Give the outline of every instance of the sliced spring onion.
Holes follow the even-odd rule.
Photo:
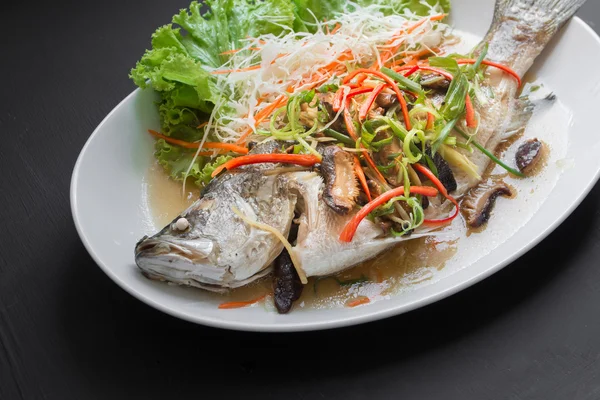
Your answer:
[[[451,81],[448,91],[444,100],[444,104],[440,110],[441,114],[448,120],[455,119],[463,113],[465,109],[465,101],[467,92],[469,88],[469,82],[464,74],[461,73]]]
[[[448,57],[430,57],[429,60],[429,65],[433,67],[445,69],[449,72],[454,76],[460,73],[460,68],[458,64],[455,59]]]
[[[484,45],[482,50],[476,62],[472,65],[471,70],[473,74],[473,76],[476,74],[480,67],[488,52],[489,46],[487,42]]]
[[[486,149],[475,140],[470,137],[464,132],[458,128],[455,130],[463,137],[468,140],[470,139],[470,143],[491,159],[493,161],[500,166],[510,173],[517,176],[521,177],[525,177],[525,175],[519,171],[515,169],[510,167],[503,162],[499,159],[492,153]]]
[[[328,128],[323,132],[328,136],[336,139],[340,142],[350,146],[354,146],[355,142],[349,137],[332,129]]]
[[[423,89],[421,85],[390,69],[385,67],[380,70],[389,77],[397,82],[399,87],[402,89],[404,89],[421,94],[423,93]]]
[[[410,163],[416,163],[422,158],[422,154],[416,154],[418,155],[413,154],[411,150],[411,146],[410,146],[418,132],[423,132],[418,130],[414,129],[407,134],[403,143],[403,151],[405,156]]]
[[[432,146],[432,150],[434,154],[438,149],[440,145],[444,142],[446,138],[453,129],[454,129],[459,117],[456,117],[448,122],[442,129],[434,142]]]

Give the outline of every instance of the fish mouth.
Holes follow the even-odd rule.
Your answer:
[[[214,243],[209,240],[186,241],[175,238],[152,238],[143,240],[135,248],[135,261],[137,265],[145,274],[162,279],[188,284],[190,280],[209,285],[218,285],[225,280],[230,273],[228,269],[215,266],[210,257],[214,249]]]
[[[203,240],[183,240],[170,237],[166,238],[150,238],[141,240],[135,248],[135,261],[144,276],[153,280],[166,281],[182,285],[191,286],[215,292],[223,293],[232,288],[243,286],[254,280],[266,275],[271,272],[271,268],[265,268],[249,278],[237,281],[229,266],[217,266],[218,250],[213,242],[207,239]]]
[[[212,241],[201,241],[197,244],[192,241],[185,241],[174,239],[154,239],[150,238],[142,241],[135,247],[136,259],[141,257],[146,258],[170,256],[187,260],[193,263],[207,259],[212,252],[214,246]]]

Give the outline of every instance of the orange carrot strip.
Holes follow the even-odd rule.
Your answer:
[[[227,302],[223,303],[218,306],[219,309],[233,309],[246,307],[253,304],[257,303],[265,299],[266,295],[263,295],[259,297],[252,300],[246,301],[231,302]]]
[[[277,153],[273,153],[271,154],[254,154],[237,157],[232,159],[218,167],[211,175],[213,178],[225,169],[229,170],[237,168],[244,165],[263,163],[283,163],[300,165],[305,166],[312,166],[322,161],[314,155]]]
[[[208,123],[209,122],[206,122],[202,123],[196,127],[198,129],[203,127],[207,125]]]
[[[384,193],[372,201],[367,204],[356,214],[352,218],[346,225],[340,235],[339,240],[343,242],[351,242],[361,221],[369,215],[374,210],[381,205],[386,203],[395,197],[404,195],[404,187],[398,187]],[[424,186],[410,186],[410,194],[420,194],[429,197],[437,196],[438,192],[435,188]]]
[[[407,29],[407,33],[411,33],[415,31],[415,30],[426,22],[429,21],[437,21],[441,20],[446,17],[447,14],[438,14],[440,15],[436,15],[424,18]]]
[[[418,65],[418,70],[422,70],[436,73],[441,75],[450,80],[454,79],[453,78],[453,75],[449,73],[444,70],[438,68],[432,67],[425,65]],[[405,66],[407,65],[399,67],[394,67],[393,70],[397,72],[400,72],[414,69],[414,67],[412,66]],[[406,75],[407,76],[411,74]]]
[[[254,126],[249,127],[240,137],[236,142],[238,145],[244,143],[248,136],[250,136],[253,132],[255,127],[257,126],[265,119],[270,115],[278,108],[286,103],[286,96],[283,95],[278,98],[272,103],[256,114],[255,119]]]
[[[435,120],[435,116],[431,113],[428,113],[427,120],[427,122],[426,129],[429,130],[433,129]]]
[[[363,103],[359,111],[359,120],[364,120],[367,116],[370,109],[377,98],[377,97],[381,92],[387,85],[381,84],[375,88]]]
[[[420,164],[416,163],[411,166],[419,172],[420,172],[434,184],[442,195],[447,199],[452,202],[455,206],[455,210],[454,214],[447,218],[436,220],[424,220],[424,223],[431,226],[436,226],[443,225],[450,222],[455,219],[458,215],[460,210],[458,202],[454,198],[448,194],[447,190],[438,178],[427,168]]]
[[[336,25],[333,29],[330,34],[332,35],[336,33],[341,27],[341,24],[340,23],[336,23]]]
[[[372,201],[370,190],[367,183],[366,178],[358,157],[355,154],[354,158],[355,162],[354,167],[354,171],[367,197],[369,202]]]
[[[367,297],[364,297],[348,302],[346,306],[351,308],[370,303],[370,299]]]
[[[217,70],[211,72],[211,74],[224,74],[233,73],[246,72],[260,69],[261,67],[260,65],[256,65],[250,67],[238,69]]]
[[[242,154],[247,154],[248,150],[247,148],[228,143],[210,142],[205,142],[202,147],[208,149],[219,149],[226,150]],[[150,134],[156,137],[164,140],[168,143],[177,145],[181,147],[192,149],[197,149],[201,143],[197,142],[189,142],[177,139],[172,138],[161,134],[153,130],[147,130]]]
[[[380,71],[371,70],[367,69],[358,69],[347,75],[345,79],[344,77],[343,83],[347,83],[354,77],[360,73],[364,73],[374,75],[383,80],[392,87],[400,103],[406,127],[409,132],[412,128],[408,111],[408,107],[403,95],[394,80],[389,77]]]
[[[354,123],[351,115],[347,105],[346,106],[343,111],[344,117],[344,121],[349,135],[355,142],[358,140],[358,136],[354,126]]]
[[[344,120],[349,136],[356,142],[358,139],[358,135],[355,129],[351,114],[350,113],[347,103],[343,112],[344,116]],[[385,177],[381,173],[372,159],[365,147],[361,143],[361,146],[364,150],[363,154],[366,161],[372,169],[381,183],[385,183],[386,181]]]
[[[466,123],[469,128],[475,128],[477,125],[474,108],[469,94],[467,92],[466,97]]]
[[[374,87],[364,86],[363,86],[351,90],[348,94],[347,99],[351,98],[355,96],[373,91]]]
[[[517,72],[505,65],[487,60],[482,60],[482,64],[500,69],[514,77],[517,81],[519,88],[522,84],[521,79]],[[457,64],[475,64],[477,60],[473,59],[457,59]]]
[[[390,45],[402,35],[411,33],[426,22],[429,21],[437,21],[441,20],[446,17],[447,14],[441,14],[437,15],[426,17],[417,22],[405,30],[404,29],[400,31],[396,34],[392,36],[392,38],[388,40],[387,45]],[[390,50],[390,56],[383,58],[382,59],[384,66],[389,61],[398,50],[402,44],[399,44],[395,46]]]
[[[347,92],[347,86],[343,86],[339,88],[334,97],[332,107],[333,111],[337,113],[341,109],[343,105],[343,101],[344,97]]]

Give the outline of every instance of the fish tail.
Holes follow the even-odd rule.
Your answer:
[[[494,61],[504,63],[514,68],[521,76],[525,74],[535,59],[558,31],[576,12],[587,0],[496,0],[493,22],[486,36],[479,48],[480,50],[486,41],[489,45],[488,57]]]
[[[494,21],[504,18],[506,16],[515,16],[525,21],[532,16],[541,15],[545,16],[547,20],[551,22],[549,27],[554,26],[556,30],[569,20],[587,0],[497,0],[495,7]]]

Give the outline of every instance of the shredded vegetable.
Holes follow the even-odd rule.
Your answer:
[[[510,67],[486,59],[488,48],[485,44],[469,55],[445,54],[451,30],[443,21],[448,11],[448,0],[401,1],[401,6],[390,0],[327,1],[295,0],[223,2],[216,0],[208,3],[209,13],[201,13],[199,3],[194,2],[172,19],[177,26],[165,25],[153,34],[152,49],[144,55],[130,75],[140,87],[150,86],[160,94],[159,110],[162,132],[148,131],[157,139],[155,156],[173,178],[184,181],[189,174],[199,186],[205,186],[220,173],[250,164],[279,163],[310,167],[320,164],[323,146],[338,146],[354,158],[354,174],[363,194],[356,199],[362,207],[345,227],[339,240],[350,243],[363,218],[391,224],[388,235],[405,236],[422,225],[440,226],[453,220],[459,213],[458,203],[445,189],[437,176],[437,157],[474,178],[481,178],[476,165],[466,156],[476,148],[514,175],[521,176],[521,172],[509,167],[476,141],[483,109],[494,97],[487,78],[493,67],[513,77],[521,86],[521,77]],[[420,196],[435,196],[439,193],[456,208],[446,219],[426,220]],[[284,142],[281,152],[270,154],[249,154],[248,145],[265,140]],[[247,223],[256,227],[262,225],[239,214]],[[467,126],[469,136],[459,128]]]
[[[361,221],[376,208],[395,197],[404,195],[404,187],[399,187],[384,193],[363,207],[347,224],[344,228],[339,238],[340,241],[345,242],[351,242]],[[429,197],[437,196],[438,192],[435,188],[425,187],[411,186],[410,191],[411,194],[420,194]]]

